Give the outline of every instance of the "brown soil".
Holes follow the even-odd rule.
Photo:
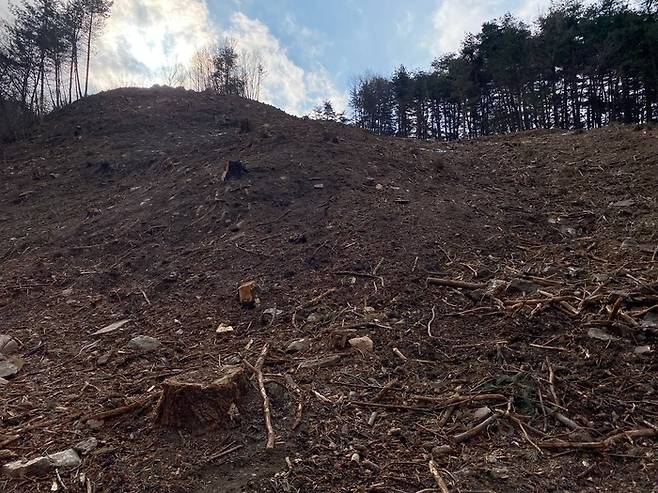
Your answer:
[[[92,435],[101,442],[76,471],[60,471],[61,481],[72,491],[88,491],[82,473],[95,492],[152,492],[406,492],[441,491],[427,464],[433,460],[450,491],[658,491],[656,312],[658,301],[658,129],[615,127],[585,133],[537,132],[448,144],[377,137],[353,128],[291,117],[271,107],[239,99],[167,89],[123,89],[93,96],[49,117],[29,139],[4,147],[0,156],[0,332],[16,337],[24,367],[0,389],[0,461],[5,462],[61,451]],[[256,384],[226,427],[195,432],[157,428],[152,417],[163,380],[176,376],[187,382],[212,383],[226,364],[244,364],[249,376],[265,343],[271,346],[263,368],[276,436],[275,450],[267,451],[262,402]],[[38,479],[0,479],[1,491],[49,491],[56,475]],[[238,302],[238,286],[252,279],[258,283],[260,304],[249,309]],[[343,346],[339,329],[374,340],[372,354]],[[139,334],[157,338],[163,346],[147,353],[129,348],[128,341]],[[221,181],[228,161],[241,160],[248,173],[229,181]],[[470,289],[427,284],[428,276],[481,284]],[[307,350],[286,354],[288,344],[303,337],[311,341]],[[106,335],[92,333],[124,318],[131,321]],[[308,362],[337,355],[320,369]],[[271,308],[283,311],[271,320],[262,313]],[[215,333],[220,324],[233,326],[233,332]],[[300,397],[303,407],[300,426],[295,427]]]

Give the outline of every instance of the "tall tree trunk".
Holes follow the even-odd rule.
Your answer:
[[[87,54],[86,67],[85,82],[84,97],[87,97],[88,93],[89,70],[90,68],[91,43],[93,26],[93,12],[90,13],[89,24],[88,36],[87,43]]]

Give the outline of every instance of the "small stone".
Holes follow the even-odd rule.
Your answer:
[[[162,345],[158,339],[148,336],[143,335],[139,335],[130,340],[128,344],[129,348],[141,351],[152,351],[158,348]]]
[[[355,452],[351,455],[350,460],[353,462],[360,462],[361,458],[359,454]]]
[[[453,448],[449,445],[444,445],[440,446],[437,446],[432,448],[432,455],[435,457],[439,457],[449,455],[453,450]]]
[[[264,324],[268,324],[273,322],[276,318],[284,313],[283,311],[275,308],[271,308],[264,310],[262,315],[261,316],[261,322]]]
[[[286,352],[291,353],[299,352],[304,351],[309,348],[310,344],[308,340],[303,338],[295,341],[291,342],[286,349]]]
[[[377,190],[383,190],[384,188],[384,186],[383,185],[378,183],[378,185],[377,183],[375,187],[376,189]]]
[[[512,279],[509,283],[505,291],[509,294],[519,293],[524,294],[531,294],[536,292],[539,288],[539,286],[532,282],[527,280],[521,279]]]
[[[216,331],[217,334],[223,334],[230,333],[234,331],[234,329],[232,326],[221,323],[217,328]]]
[[[1,468],[5,475],[15,478],[22,478],[34,476],[42,476],[56,469],[73,469],[79,467],[81,463],[81,459],[75,450],[70,449],[46,456],[38,457],[28,461],[17,461],[6,464]]]
[[[9,355],[14,353],[18,351],[19,347],[18,342],[12,337],[8,335],[0,334],[0,354]]]
[[[604,341],[612,341],[617,338],[603,330],[595,327],[591,327],[588,331],[587,335],[592,338]]]
[[[361,337],[353,338],[348,341],[351,347],[366,352],[372,352],[374,348],[374,344],[370,337],[366,336]]]
[[[8,357],[4,359],[0,359],[0,378],[11,377],[15,375],[20,371],[24,364],[24,362],[22,359],[15,357]]]
[[[479,408],[473,413],[473,417],[477,420],[482,420],[488,417],[492,414],[492,410],[487,406],[484,406]]]
[[[640,355],[640,354],[644,354],[651,353],[652,351],[651,347],[647,345],[643,346],[638,346],[634,348],[634,353]]]
[[[86,455],[93,451],[93,450],[97,448],[98,444],[98,440],[94,437],[90,437],[76,444],[73,449],[77,452],[82,455]]]
[[[323,189],[324,187],[325,186],[321,183],[317,183],[319,184],[315,184],[314,187],[316,189]]]
[[[307,322],[310,323],[316,323],[320,321],[321,319],[321,315],[316,312],[312,312],[307,318]]]
[[[639,243],[635,240],[631,238],[626,238],[628,239],[623,240],[620,247],[621,250],[635,250],[639,248]]]
[[[624,208],[633,206],[636,202],[632,199],[627,199],[625,200],[619,201],[611,204],[611,207],[620,208]]]
[[[93,430],[97,430],[103,427],[104,423],[104,420],[90,419],[86,421],[87,426]]]

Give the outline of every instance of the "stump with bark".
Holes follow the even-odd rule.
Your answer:
[[[200,430],[227,426],[230,419],[229,410],[234,403],[239,409],[242,400],[249,388],[244,369],[237,366],[228,366],[223,369],[222,374],[218,379],[210,383],[188,382],[173,378],[164,381],[162,394],[155,411],[155,421],[159,426],[178,428],[189,430]]]

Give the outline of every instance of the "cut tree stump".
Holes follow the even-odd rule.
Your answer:
[[[230,420],[229,411],[233,404],[240,408],[240,402],[248,391],[249,387],[243,368],[238,366],[228,366],[223,369],[221,377],[210,383],[186,382],[175,378],[164,380],[163,385],[162,395],[156,407],[155,414],[155,421],[159,426],[195,430],[222,427],[226,426]]]

